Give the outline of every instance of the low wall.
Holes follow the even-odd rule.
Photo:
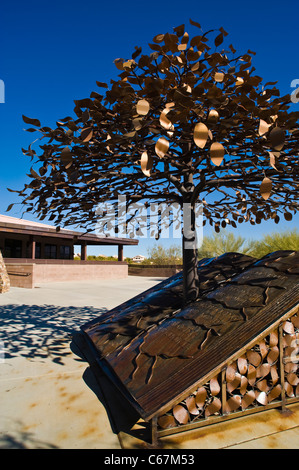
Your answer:
[[[24,260],[12,263],[10,259],[6,259],[5,262],[10,280],[11,286],[15,287],[34,288],[37,284],[51,282],[59,282],[76,281],[80,280],[85,281],[97,279],[119,279],[128,277],[128,266],[126,262],[110,262],[84,261],[62,260]]]
[[[145,265],[141,264],[139,265],[128,265],[128,272],[129,276],[134,276],[161,277],[169,277],[177,273],[182,270],[182,265]]]

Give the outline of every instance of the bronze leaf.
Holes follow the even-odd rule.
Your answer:
[[[198,389],[195,398],[196,406],[200,409],[202,409],[204,405],[207,396],[207,392],[206,389],[203,387],[202,387]]]
[[[269,135],[270,142],[272,147],[276,150],[280,151],[283,147],[285,142],[285,134],[284,130],[279,127],[276,127],[272,129]]]
[[[169,147],[169,142],[164,137],[160,137],[157,142],[155,146],[155,151],[159,158],[163,158],[167,152]]]
[[[171,415],[163,415],[158,418],[158,424],[162,429],[166,429],[171,428],[176,426],[175,420],[173,416]]]
[[[256,398],[255,393],[253,390],[250,390],[241,400],[241,404],[242,410],[249,408],[250,404],[251,406],[253,402],[254,402]]]
[[[268,400],[269,404],[271,402],[280,396],[282,388],[280,384],[278,384],[268,393],[267,398],[268,396]]]
[[[197,123],[194,128],[193,136],[195,144],[200,148],[204,148],[208,138],[208,130],[207,126],[203,123],[199,122],[201,123]]]
[[[141,169],[144,174],[149,177],[151,174],[151,170],[153,165],[153,161],[152,157],[150,157],[146,151],[142,153],[141,158]]]
[[[195,396],[191,396],[186,399],[186,405],[190,414],[194,415],[198,415],[199,413],[199,411],[197,407],[196,406]]]
[[[267,356],[267,360],[269,364],[274,364],[276,361],[279,355],[279,348],[277,346],[273,346],[270,350]]]
[[[260,364],[261,360],[261,358],[260,354],[255,351],[251,350],[248,350],[246,354],[248,360],[252,365],[256,367]]]
[[[211,160],[216,166],[220,166],[223,160],[225,152],[223,145],[217,142],[213,142],[210,148],[210,152]]]
[[[181,405],[178,405],[173,408],[173,414],[175,418],[179,423],[180,424],[187,424],[189,420],[189,414],[187,410]]]
[[[260,186],[260,192],[263,198],[263,199],[267,200],[270,196],[272,188],[272,181],[267,177],[265,177],[262,182]]]
[[[238,367],[240,374],[245,375],[246,371],[247,373],[248,362],[247,364],[247,359],[243,356],[244,357],[240,357],[237,361]]]
[[[224,412],[227,413],[228,413],[232,412],[236,410],[241,406],[242,400],[241,396],[239,395],[235,395],[228,399],[224,408]]]
[[[219,383],[217,379],[217,377],[210,379],[210,389],[211,393],[213,396],[218,395],[218,394],[220,391],[220,387]]]
[[[216,397],[214,397],[212,402],[206,407],[205,412],[205,417],[207,417],[216,413],[221,409],[222,404],[220,399]]]
[[[136,110],[139,115],[147,115],[150,109],[150,105],[148,101],[144,99],[138,101],[136,106]]]

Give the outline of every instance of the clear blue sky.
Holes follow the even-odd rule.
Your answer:
[[[146,51],[146,46],[157,33],[172,32],[172,28],[184,23],[189,30],[189,18],[200,23],[205,30],[222,27],[229,33],[228,41],[241,53],[250,49],[256,52],[253,64],[258,74],[266,81],[277,81],[282,94],[291,93],[290,82],[299,78],[298,35],[298,0],[271,0],[244,2],[239,0],[204,2],[190,0],[186,2],[175,0],[170,2],[154,0],[144,2],[129,0],[125,2],[121,1],[70,0],[46,2],[27,0],[2,3],[1,8],[1,23],[0,78],[5,82],[5,103],[0,103],[1,160],[0,183],[0,213],[4,214],[8,205],[17,199],[14,193],[9,193],[6,188],[21,189],[27,180],[26,174],[29,170],[30,160],[22,154],[21,147],[26,148],[36,135],[25,132],[21,114],[40,119],[43,125],[54,126],[56,121],[68,115],[73,115],[73,100],[88,97],[93,90],[97,90],[96,80],[109,82],[118,72],[112,61],[117,57],[130,58],[135,46],[142,46]],[[283,222],[277,226],[268,221],[254,227],[248,224],[243,224],[233,232],[251,238],[260,238],[264,233],[298,227],[299,218],[295,217],[292,222]],[[139,248],[132,250],[127,248],[124,254],[130,256],[136,252],[146,255],[147,247],[152,241],[141,240]],[[7,214],[16,217],[21,216],[20,208],[16,207]],[[205,230],[207,236],[212,232]],[[29,214],[28,220],[34,220]]]

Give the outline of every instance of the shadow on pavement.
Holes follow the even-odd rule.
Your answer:
[[[8,427],[13,427],[13,429],[9,430],[4,434],[0,434],[0,449],[57,449],[58,447],[38,439],[37,440],[35,434],[28,431],[24,431],[24,425],[21,421],[17,421],[12,423],[8,423]]]
[[[63,357],[71,354],[69,346],[71,341],[73,332],[79,330],[80,326],[107,311],[107,308],[81,307],[62,307],[51,305],[18,305],[11,304],[0,307],[0,338],[5,356],[5,360],[16,357],[22,357],[30,359],[44,359],[49,358],[54,362],[63,365]]]
[[[142,421],[137,429],[135,429],[136,423],[140,420],[140,416],[135,409],[125,398],[115,385],[109,380],[109,376],[103,371],[92,354],[82,332],[78,332],[73,335],[73,340],[71,343],[71,351],[81,360],[89,364],[83,374],[83,379],[87,385],[97,397],[99,401],[105,409],[113,433],[118,434],[122,432],[143,440],[148,443],[150,439],[150,431],[149,424]]]

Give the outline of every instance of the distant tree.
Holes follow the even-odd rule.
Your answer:
[[[252,251],[252,255],[257,257],[261,257],[271,252],[282,250],[290,250],[299,251],[299,232],[295,229],[290,231],[276,232],[265,235],[260,241],[255,241]]]
[[[222,231],[220,234],[215,233],[214,235],[203,238],[203,243],[198,252],[198,258],[213,257],[219,256],[225,253],[230,252],[235,252],[242,253],[250,255],[254,252],[256,244],[254,241],[250,241],[245,238],[240,236],[236,236],[231,232]]]
[[[31,211],[41,219],[48,217],[60,226],[77,224],[92,231],[98,218],[96,211],[97,204],[108,201],[117,208],[119,195],[126,196],[128,204],[139,201],[187,204],[191,207],[191,231],[183,236],[183,261],[185,301],[193,300],[198,294],[197,248],[186,248],[186,242],[194,242],[195,206],[197,201],[203,203],[204,223],[209,222],[218,233],[221,228],[246,221],[253,225],[272,218],[277,224],[282,216],[289,221],[298,209],[299,170],[298,159],[298,113],[290,112],[290,95],[281,97],[274,83],[264,83],[251,63],[255,53],[249,50],[239,55],[232,45],[223,45],[227,32],[223,29],[203,32],[199,23],[189,20],[199,33],[190,38],[183,25],[174,28],[173,33],[157,34],[150,45],[151,54],[142,54],[142,47],[136,47],[131,59],[116,59],[115,64],[120,71],[119,78],[111,81],[110,88],[106,83],[96,82],[105,93],[92,92],[89,98],[75,101],[74,116],[58,120],[54,129],[41,125],[38,119],[23,117],[24,121],[31,126],[28,131],[39,131],[42,141],[37,152],[31,145],[23,153],[30,156],[34,164],[28,176],[31,180],[19,193],[26,211]]]
[[[182,254],[181,247],[176,245],[171,245],[170,247],[166,248],[161,245],[157,245],[148,249],[148,259],[143,263],[146,264],[152,263],[156,265],[175,265],[173,264],[180,265],[182,262]]]
[[[99,256],[93,255],[88,255],[87,258],[87,260],[96,261],[117,261],[117,258],[112,256],[107,256],[97,255]]]
[[[94,261],[98,258],[94,255],[88,255],[87,258],[88,261]]]

